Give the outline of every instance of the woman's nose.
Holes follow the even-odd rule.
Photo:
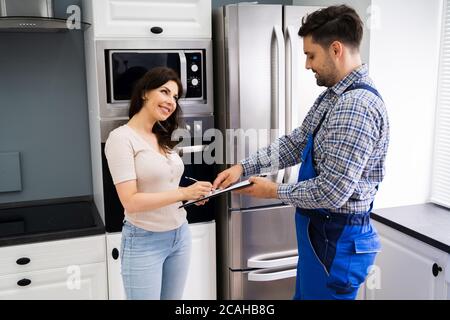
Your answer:
[[[173,97],[168,97],[167,100],[167,102],[171,104],[172,105],[176,105],[176,99]]]

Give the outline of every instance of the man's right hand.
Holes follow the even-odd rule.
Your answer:
[[[218,188],[223,189],[238,181],[243,173],[243,168],[241,164],[237,164],[219,173],[213,183],[213,190],[217,189]]]

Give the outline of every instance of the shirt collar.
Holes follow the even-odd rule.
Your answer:
[[[367,64],[363,64],[357,68],[350,73],[340,81],[336,84],[330,88],[335,94],[339,96],[351,85],[356,81],[368,75],[368,69]]]

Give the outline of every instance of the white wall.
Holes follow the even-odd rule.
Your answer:
[[[390,120],[391,137],[387,160],[387,173],[375,201],[375,208],[380,208],[416,204],[426,202],[429,198],[431,174],[435,110],[437,90],[438,64],[443,0],[373,0],[372,5],[375,10],[373,18],[380,23],[371,28],[370,41],[370,74],[386,103]]]
[[[306,6],[315,6],[328,7],[326,6],[345,4],[354,8],[361,18],[364,23],[364,32],[363,37],[360,48],[361,55],[362,61],[370,65],[369,52],[370,45],[369,32],[366,21],[368,20],[369,16],[367,12],[369,7],[371,3],[371,0],[292,0],[293,5]],[[298,26],[300,28],[300,20]],[[397,1],[399,0],[392,0]]]

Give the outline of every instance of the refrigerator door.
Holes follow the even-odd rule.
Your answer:
[[[249,210],[233,211],[229,212],[227,264],[230,269],[237,270],[252,268],[260,268],[277,267],[296,264],[297,260],[297,249],[294,214],[295,214],[295,208],[291,206],[282,206],[278,207],[266,208]]]
[[[225,13],[224,33],[225,41],[225,70],[227,84],[226,105],[227,129],[232,129],[227,136],[225,152],[227,164],[235,163],[263,148],[285,132],[285,94],[284,39],[282,31],[282,5],[274,5],[236,4],[225,6]],[[230,207],[235,208],[248,208],[281,203],[275,200],[258,199],[236,194],[230,194]],[[281,182],[284,172],[280,173],[271,177],[273,181]]]
[[[235,300],[292,300],[295,292],[296,266],[289,266],[291,267],[262,269],[247,271],[229,271],[230,287],[230,299]]]
[[[302,18],[306,15],[321,8],[317,6],[284,6],[284,30],[286,45],[286,133],[288,134],[301,125],[308,111],[312,106],[319,95],[324,89],[316,84],[316,80],[312,71],[305,68],[306,58],[303,48],[303,40],[298,34]],[[293,167],[285,169],[284,178],[284,183],[296,183],[300,164]]]

